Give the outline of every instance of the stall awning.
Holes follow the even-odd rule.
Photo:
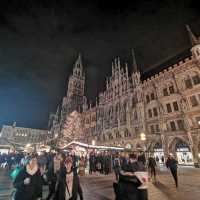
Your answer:
[[[120,147],[113,147],[103,146],[91,145],[84,143],[76,141],[73,141],[69,143],[61,148],[62,149],[64,149],[70,146],[71,145],[76,145],[81,146],[87,148],[100,149],[104,150],[102,149],[107,150],[124,150],[124,148]]]

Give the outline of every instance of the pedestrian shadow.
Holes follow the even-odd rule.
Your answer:
[[[174,197],[174,189],[172,194],[172,191],[169,190],[171,190],[170,187],[168,187],[161,182],[159,181],[157,181],[151,184],[155,185],[154,186],[171,200],[177,200],[177,198],[180,198],[178,196]]]

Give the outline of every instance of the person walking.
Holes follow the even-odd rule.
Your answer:
[[[147,200],[147,190],[141,190],[137,187],[139,187],[143,184],[135,174],[136,172],[143,171],[144,169],[144,167],[141,168],[141,166],[138,162],[137,157],[137,155],[133,153],[134,154],[130,154],[129,158],[129,162],[124,166],[120,172],[119,181],[118,183],[114,183],[113,185],[116,197],[116,200]]]
[[[113,162],[113,166],[116,178],[117,183],[119,179],[120,167],[121,167],[120,160],[118,152],[115,157]]]
[[[80,176],[84,176],[85,175],[85,171],[86,163],[85,158],[83,156],[80,158],[79,165],[79,174]]]
[[[167,159],[166,164],[167,168],[169,168],[174,179],[176,187],[178,187],[178,178],[177,173],[178,163],[176,159],[174,158],[173,154],[169,154],[168,158]]]
[[[89,174],[91,174],[96,171],[95,168],[95,156],[93,152],[91,154],[90,152],[89,161]]]
[[[55,193],[54,200],[77,200],[79,194],[80,200],[83,200],[83,196],[82,189],[80,185],[79,177],[78,176],[77,171],[74,167],[73,169],[73,161],[71,157],[67,157],[65,161],[61,165],[59,172],[58,181],[57,179],[56,189]]]
[[[47,180],[49,188],[49,192],[47,197],[46,200],[50,200],[55,194],[55,188],[58,175],[58,172],[60,168],[60,161],[58,157],[58,155],[55,155],[52,160],[49,164],[47,174]]]
[[[148,167],[150,174],[151,178],[154,177],[154,181],[156,181],[156,165],[157,165],[154,157],[151,155],[148,160]]]
[[[16,189],[16,194],[15,192],[14,199],[17,200],[41,200],[42,198],[42,186],[43,182],[41,174],[38,166],[37,159],[37,155],[32,155],[30,158],[29,162],[19,173],[15,179],[13,184]]]

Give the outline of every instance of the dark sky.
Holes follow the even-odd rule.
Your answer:
[[[61,103],[62,98],[66,92],[67,80],[79,51],[82,53],[85,68],[87,76],[86,87],[86,94],[88,98],[93,100],[99,91],[103,90],[106,76],[110,75],[111,71],[111,62],[115,56],[120,56],[123,62],[127,61],[129,64],[129,69],[131,72],[131,48],[134,47],[138,64],[143,74],[145,72],[191,47],[185,28],[185,24],[189,24],[196,35],[200,33],[200,8],[198,0],[178,0],[174,1],[168,0],[145,0],[147,1],[135,0],[111,1],[101,0],[70,0],[8,0],[0,4],[0,125],[5,124],[11,124],[14,120],[20,126],[40,128],[46,128],[48,123],[48,116],[50,112],[55,112],[57,105]]]

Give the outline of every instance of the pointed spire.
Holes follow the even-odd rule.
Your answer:
[[[82,69],[82,57],[80,52],[78,55],[78,57],[76,61],[75,66]]]
[[[98,100],[96,96],[96,108],[98,105]]]
[[[132,53],[133,65],[133,71],[134,73],[138,71],[138,67],[136,61],[134,49],[132,49]]]
[[[188,32],[189,36],[192,46],[194,46],[200,43],[198,40],[198,39],[193,33],[191,30],[189,25],[186,25],[186,28]]]
[[[82,57],[80,52],[74,66],[73,73],[78,76],[83,76],[83,72]]]
[[[125,69],[126,77],[128,77],[128,65],[126,61],[125,65]]]
[[[115,63],[115,68],[117,68],[117,58],[114,59]]]
[[[82,62],[82,57],[80,52],[79,52],[78,56],[78,60],[81,64]]]
[[[59,105],[58,105],[56,113],[56,116],[60,115],[59,114],[59,109],[60,111]]]
[[[92,108],[92,102],[90,101],[89,109],[91,110]]]
[[[109,81],[107,77],[106,79],[106,87],[108,90],[109,86]]]
[[[112,75],[114,75],[114,63],[112,61]]]
[[[121,67],[120,61],[120,57],[117,58],[117,64],[119,72]]]

